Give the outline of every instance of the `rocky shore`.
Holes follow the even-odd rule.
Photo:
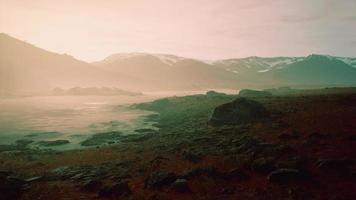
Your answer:
[[[185,199],[287,199],[296,200],[319,199],[342,200],[355,199],[355,170],[356,98],[356,88],[346,88],[306,91],[296,91],[285,93],[276,90],[260,93],[252,91],[243,92],[241,96],[237,95],[228,95],[212,92],[202,95],[166,98],[147,103],[132,105],[133,108],[156,112],[145,120],[153,124],[157,129],[136,129],[137,135],[125,135],[119,132],[99,133],[83,143],[94,148],[59,152],[48,149],[44,150],[27,148],[28,141],[20,141],[16,144],[0,146],[0,199],[142,199],[146,200]],[[112,142],[112,145],[103,147],[99,144]],[[42,145],[52,145],[50,142]]]

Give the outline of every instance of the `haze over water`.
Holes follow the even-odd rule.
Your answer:
[[[36,141],[47,140],[68,139],[71,143],[62,148],[71,148],[78,147],[78,143],[92,134],[107,131],[121,131],[127,133],[132,133],[136,127],[149,127],[149,124],[145,124],[137,118],[141,116],[149,114],[143,111],[129,109],[126,105],[130,103],[135,103],[152,100],[158,97],[145,95],[143,96],[61,96],[33,97],[6,99],[0,99],[0,144],[7,144],[12,143],[19,139],[29,138]]]

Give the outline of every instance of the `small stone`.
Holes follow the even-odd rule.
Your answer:
[[[304,174],[300,171],[296,169],[290,169],[286,168],[284,169],[279,169],[274,171],[269,174],[267,178],[268,178],[269,182],[274,183],[280,183],[278,184],[286,183],[292,181],[301,180],[306,178],[306,175]]]
[[[172,183],[171,187],[174,191],[181,192],[189,192],[190,190],[186,179],[177,179],[176,181]]]
[[[83,184],[82,189],[82,190],[87,191],[94,191],[100,188],[102,184],[102,182],[98,180],[90,180],[88,181],[87,181]]]
[[[163,171],[157,171],[148,176],[145,180],[145,187],[152,188],[160,188],[164,186],[168,185],[172,183],[176,180],[176,175],[173,173],[171,173]]]
[[[122,183],[113,184],[115,185],[106,186],[101,189],[98,194],[99,197],[105,197],[122,196],[126,196],[131,194],[132,193],[129,187],[127,182],[120,182]]]

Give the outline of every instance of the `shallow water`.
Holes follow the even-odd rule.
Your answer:
[[[33,97],[6,99],[0,99],[0,144],[12,144],[17,140],[26,138],[36,141],[66,139],[71,143],[50,148],[59,149],[66,149],[81,148],[80,143],[91,135],[95,133],[110,131],[120,131],[126,134],[134,133],[134,129],[139,128],[148,128],[152,126],[143,121],[145,115],[150,114],[149,112],[129,109],[128,104],[150,101],[159,97],[157,96],[147,95],[133,97],[127,96],[59,96]]]

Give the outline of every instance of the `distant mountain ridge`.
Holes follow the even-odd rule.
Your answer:
[[[1,32],[0,37],[0,95],[44,91],[49,91],[56,87],[68,88],[79,87],[114,87],[126,90],[136,91],[159,90],[195,90],[219,88],[239,89],[244,88],[263,88],[285,86],[344,86],[356,85],[356,58],[312,54],[306,57],[275,57],[267,58],[252,56],[254,57],[227,59],[206,62],[206,61],[166,54],[132,53],[120,53],[109,56],[101,61],[90,63],[78,60],[69,55],[53,53],[12,37]]]

